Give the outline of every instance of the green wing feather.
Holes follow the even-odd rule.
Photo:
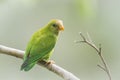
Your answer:
[[[23,70],[27,71],[30,70],[37,62],[37,61],[45,59],[46,61],[48,59],[50,54],[51,54],[51,52],[53,49],[55,45],[57,37],[52,34],[51,35],[48,31],[48,34],[42,34],[42,32],[40,33],[36,32],[32,37],[29,43],[28,42],[28,46],[26,50],[24,58],[24,62],[21,67],[21,70],[25,69]]]

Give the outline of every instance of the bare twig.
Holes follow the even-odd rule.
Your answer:
[[[98,64],[97,66],[103,70],[106,71],[106,69],[102,66]]]
[[[40,61],[39,60],[38,65],[40,65],[55,73],[59,76],[63,78],[65,80],[81,80],[75,76],[71,73],[60,67],[55,64],[44,65],[47,63],[44,61]],[[11,48],[1,45],[0,46],[0,53],[5,54],[19,58],[21,58],[22,60],[24,53],[25,52],[17,49]]]
[[[94,49],[95,49],[103,64],[103,68],[101,65],[97,65],[97,66],[106,72],[109,78],[109,80],[111,80],[111,77],[110,72],[105,61],[105,60],[102,55],[101,49],[101,45],[100,43],[98,48],[93,42],[88,33],[87,34],[88,38],[85,38],[81,32],[80,31],[80,35],[83,40],[79,41],[75,41],[78,43],[85,43],[92,47]]]

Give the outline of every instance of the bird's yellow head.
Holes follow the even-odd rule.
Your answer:
[[[63,31],[64,29],[63,23],[62,20],[54,19],[53,19],[48,23],[49,29],[51,31],[57,33],[59,33],[59,31]]]

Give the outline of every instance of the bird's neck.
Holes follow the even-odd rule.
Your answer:
[[[58,36],[59,34],[59,32],[57,31],[55,32],[53,32],[55,36]]]

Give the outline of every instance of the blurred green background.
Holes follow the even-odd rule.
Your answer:
[[[97,64],[101,64],[101,62],[98,56],[94,50],[90,47],[84,44],[78,44],[74,43],[75,40],[79,40],[81,39],[78,33],[81,32],[85,35],[88,32],[97,46],[100,42],[102,45],[102,49],[103,55],[111,71],[112,79],[115,80],[119,80],[120,78],[120,73],[119,75],[120,67],[120,61],[119,63],[120,57],[120,36],[119,38],[120,30],[120,8],[119,10],[120,5],[120,1],[118,0],[0,0],[0,45],[4,45],[10,47],[16,48],[21,50],[25,50],[26,45],[33,32],[45,25],[50,19],[59,19],[63,20],[65,28],[64,32],[61,32],[59,39],[55,48],[54,54],[52,55],[51,59],[55,61],[57,65],[58,65],[73,73],[74,74],[82,80],[108,80],[108,75],[107,77],[106,73],[96,66]],[[20,67],[23,61],[14,57],[0,54],[0,80],[63,80],[63,79],[51,72],[44,68],[37,65],[31,70],[27,72],[20,71]]]

